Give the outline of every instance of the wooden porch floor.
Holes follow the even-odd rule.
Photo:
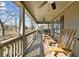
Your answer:
[[[26,50],[26,54],[25,57],[43,57],[44,56],[43,52],[44,53],[43,49],[44,51],[43,47],[42,36],[41,32],[40,34],[39,32],[36,36],[35,40],[34,40],[32,45]]]

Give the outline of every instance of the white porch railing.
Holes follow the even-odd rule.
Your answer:
[[[6,40],[0,42],[0,56],[3,57],[10,57],[23,56],[25,51],[30,45],[33,41],[33,40],[35,37],[38,31],[39,30],[34,30],[30,32],[25,34],[24,36],[20,36],[16,37]]]

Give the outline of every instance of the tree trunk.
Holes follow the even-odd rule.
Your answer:
[[[0,19],[1,31],[1,35],[2,35],[6,34],[4,32],[4,26],[1,20],[2,19]]]

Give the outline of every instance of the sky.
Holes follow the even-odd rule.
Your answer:
[[[20,10],[13,2],[9,1],[0,1],[0,17],[2,21],[3,22],[4,22],[8,19],[13,19],[11,20],[10,20],[4,24],[10,24],[8,25],[12,24],[16,24],[15,23],[14,19],[15,21],[15,17],[18,24],[19,25],[18,21],[19,23],[19,10]],[[28,20],[32,20],[26,15],[25,14],[25,18],[26,22],[25,20],[25,25],[27,25],[27,27],[31,27],[31,21]],[[13,16],[13,17],[12,18],[12,16]]]

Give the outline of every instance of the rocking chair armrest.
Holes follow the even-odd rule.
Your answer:
[[[55,47],[61,48],[60,47],[56,42],[56,46]]]

